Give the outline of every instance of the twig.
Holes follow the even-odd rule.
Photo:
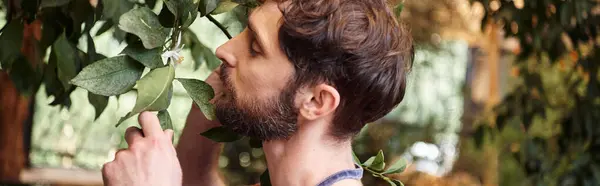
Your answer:
[[[207,14],[206,17],[220,29],[228,38],[228,39],[232,39],[232,37],[225,27],[213,17],[209,14]]]

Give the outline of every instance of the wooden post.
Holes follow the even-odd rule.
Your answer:
[[[27,165],[29,152],[25,145],[25,138],[24,134],[25,130],[25,123],[29,116],[30,99],[20,95],[18,91],[12,82],[8,74],[4,71],[0,71],[0,183],[19,183],[20,179],[19,178],[21,171],[25,169]]]

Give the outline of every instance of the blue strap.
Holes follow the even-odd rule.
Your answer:
[[[343,170],[332,175],[328,177],[322,182],[317,185],[318,186],[330,186],[339,181],[347,179],[354,179],[359,180],[361,179],[363,174],[363,170],[361,166],[357,165],[355,165],[356,169]]]

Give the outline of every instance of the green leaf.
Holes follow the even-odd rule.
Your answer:
[[[381,174],[392,174],[399,173],[404,171],[407,165],[407,161],[403,158],[401,158],[401,159],[397,161],[393,164],[385,171]]]
[[[166,109],[158,112],[157,116],[159,119],[161,127],[164,130],[170,129],[173,130],[173,126],[171,118],[169,113]],[[171,140],[173,143],[174,139],[174,135]]]
[[[368,160],[363,163],[363,166],[370,167],[374,161],[375,159],[375,157],[370,157]]]
[[[88,100],[90,104],[94,107],[95,111],[95,116],[94,120],[98,119],[108,105],[109,97],[100,95],[97,95],[91,92],[88,92]]]
[[[352,153],[354,161],[356,162],[354,163],[361,164],[361,162],[359,158],[357,156],[354,151]]]
[[[122,15],[130,10],[134,7],[134,3],[128,0],[102,0],[103,7],[102,11],[104,12],[102,14],[104,18],[110,19],[112,23],[119,23],[119,20]],[[106,22],[105,25],[107,24]]]
[[[158,111],[163,110],[168,108],[170,102],[169,97],[169,93],[172,89],[172,82],[175,75],[175,71],[173,65],[167,65],[169,66],[154,69],[137,82],[137,93],[136,103],[133,109],[117,123],[117,126],[122,122],[127,119],[136,114],[140,113],[144,111]]]
[[[49,56],[48,63],[44,69],[43,79],[45,87],[46,93],[49,96],[53,96],[58,97],[56,96],[60,94],[59,92],[64,91],[64,88],[60,82],[58,78],[56,73],[57,69],[56,59],[55,55],[53,51],[52,50]]]
[[[86,34],[87,48],[87,54],[86,63],[84,63],[84,67],[100,59],[98,59],[96,58],[102,56],[96,53],[95,44],[92,37],[89,33]]]
[[[215,127],[208,130],[202,133],[201,134],[201,135],[210,139],[216,142],[231,142],[236,141],[242,138],[242,136],[241,136],[230,129],[224,126],[218,126],[220,127]]]
[[[55,52],[56,57],[57,61],[58,73],[58,77],[62,83],[65,89],[69,89],[71,86],[70,82],[77,74],[78,63],[77,54],[75,49],[67,39],[64,32],[54,43],[52,47]]]
[[[139,43],[133,43],[128,45],[121,53],[127,55],[132,58],[141,63],[146,67],[153,69],[163,66],[164,66],[161,56],[161,49],[160,47],[152,49],[146,49],[142,44],[138,42]]]
[[[216,119],[214,107],[210,102],[214,97],[214,92],[211,86],[205,82],[199,80],[193,79],[186,79],[178,78],[177,80],[182,83],[183,86],[186,90],[188,94],[194,101],[198,106],[202,112],[203,112],[207,119],[212,120]]]
[[[9,71],[9,75],[12,81],[14,86],[15,86],[21,95],[30,96],[34,94],[37,87],[39,87],[41,80],[40,78],[42,74],[38,74],[38,72],[32,67],[30,63],[26,58],[26,57],[22,55],[18,55],[10,60],[13,60],[12,65]]]
[[[393,183],[398,186],[404,186],[404,185],[401,181],[393,179],[390,179],[392,182]]]
[[[267,169],[261,174],[260,179],[260,186],[270,186],[272,185],[270,179],[270,177],[268,169]]]
[[[396,182],[395,184],[391,179],[383,179],[386,181],[392,186],[397,186]]]
[[[395,16],[399,18],[400,17],[402,12],[404,8],[404,4],[403,3],[399,3],[394,9],[394,12]]]
[[[139,37],[142,41],[145,48],[150,49],[156,48],[162,46],[165,42],[168,35],[168,29],[162,26],[159,21],[157,15],[152,12],[149,8],[145,7],[133,9],[122,15],[119,21],[119,28],[129,33],[131,33]]]
[[[164,2],[166,3],[165,4],[170,11],[174,14],[181,24],[183,28],[186,28],[193,23],[197,16],[198,12],[197,10],[200,3],[200,0],[168,0]]]
[[[142,74],[144,67],[127,56],[115,56],[117,57],[108,58],[95,62],[83,69],[71,82],[73,84],[89,91],[95,94],[106,96],[113,96],[125,93],[131,90]]]
[[[215,15],[231,11],[232,10],[238,6],[239,4],[235,2],[229,1],[220,1],[216,9],[209,14]]]
[[[195,67],[193,68],[198,69],[200,66],[202,61],[206,62],[207,67],[209,70],[213,70],[218,67],[221,63],[221,62],[211,50],[207,47],[198,41],[191,46],[192,56],[195,62]]]
[[[6,25],[5,25],[0,36],[0,65],[2,69],[6,69],[11,66],[11,58],[15,57],[20,54],[20,50],[22,45],[23,31],[23,24],[18,21],[12,21]]]
[[[207,66],[210,71],[218,67],[222,62],[216,57],[215,53],[211,51],[211,49],[207,47],[201,42],[199,40],[195,33],[188,29],[184,31],[183,36],[185,42],[190,44],[191,51],[192,57],[194,61],[194,69],[198,70],[203,62],[207,63]]]
[[[114,26],[113,22],[111,20],[107,20],[106,22],[102,24],[102,25],[95,34],[95,36],[98,36],[104,33]]]
[[[161,127],[164,130],[170,129],[173,130],[173,126],[171,118],[169,113],[166,109],[158,112],[157,116],[159,119]]]
[[[217,8],[218,0],[201,0],[199,8],[199,10],[201,14],[201,16],[205,16],[205,15],[209,14]]]
[[[167,8],[163,7],[161,10],[161,11],[158,16],[160,24],[165,27],[168,28],[173,28],[175,20],[175,15]]]
[[[71,0],[41,0],[40,8],[51,7],[56,7],[68,4]]]
[[[367,167],[374,169],[372,170],[381,171],[384,169],[385,165],[383,152],[384,151],[380,150],[374,160],[372,164],[369,166]]]
[[[255,148],[262,148],[262,141],[254,138],[250,138],[249,142],[250,146],[250,147]]]

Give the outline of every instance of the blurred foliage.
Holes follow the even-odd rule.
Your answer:
[[[520,48],[512,65],[512,79],[515,83],[512,89],[492,112],[480,118],[475,135],[476,144],[498,145],[501,152],[500,161],[509,163],[502,165],[499,185],[600,185],[600,160],[597,155],[600,151],[600,85],[598,72],[600,59],[600,41],[597,34],[600,29],[600,1],[594,0],[528,0],[524,1],[474,0],[485,7],[486,13],[482,23],[484,27],[493,24],[502,26],[506,37],[519,39]],[[504,171],[517,164],[518,171]]]

